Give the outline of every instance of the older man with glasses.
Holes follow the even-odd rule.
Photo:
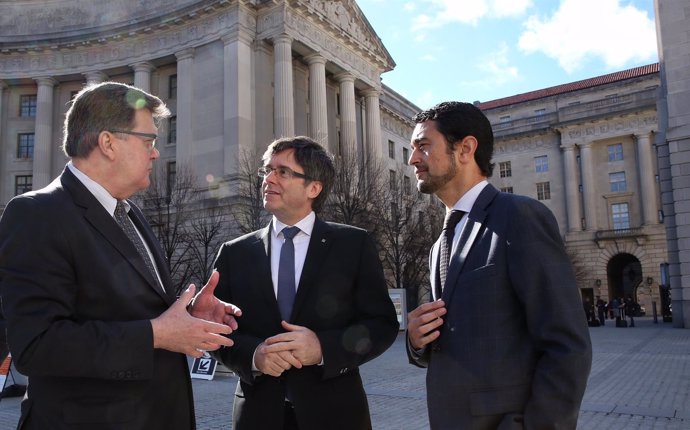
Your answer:
[[[212,294],[219,276],[216,272],[194,300],[195,286],[190,286],[178,299],[162,249],[140,210],[127,198],[148,186],[153,163],[160,155],[155,146],[157,122],[170,114],[161,100],[134,87],[108,81],[79,91],[65,117],[63,150],[71,159],[60,176],[45,188],[18,196],[9,202],[0,221],[0,288],[7,325],[8,343],[18,370],[29,377],[28,391],[23,401],[19,429],[136,429],[187,430],[196,428],[191,384],[185,353],[198,358],[204,351],[233,345],[226,335],[237,328],[238,309],[215,298]]]

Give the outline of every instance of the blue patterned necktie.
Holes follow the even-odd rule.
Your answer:
[[[458,210],[452,210],[446,214],[440,240],[439,278],[440,282],[436,289],[436,299],[440,299],[442,296],[442,292],[445,285],[449,263],[455,229],[465,212]]]
[[[115,209],[114,216],[116,221],[133,244],[144,261],[156,284],[160,286],[164,290],[163,286],[159,282],[157,274],[150,256],[141,238],[135,228],[127,213],[125,206],[122,200],[118,200]]]
[[[296,293],[295,276],[295,255],[293,239],[301,230],[297,227],[285,227],[282,231],[285,241],[281,248],[278,273],[278,286],[277,299],[282,319],[289,322]]]

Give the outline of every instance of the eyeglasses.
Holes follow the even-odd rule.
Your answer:
[[[155,146],[156,140],[158,137],[158,135],[153,133],[145,133],[141,132],[129,131],[115,129],[111,129],[110,132],[113,133],[118,133],[136,136],[151,140],[151,141],[147,143],[149,150],[152,150]]]
[[[275,168],[268,166],[263,166],[258,168],[258,175],[263,178],[267,177],[270,173],[275,172],[278,177],[282,179],[290,179],[296,177],[308,180],[313,180],[309,176],[294,171],[288,167],[282,166]]]

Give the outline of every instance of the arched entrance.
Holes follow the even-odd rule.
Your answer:
[[[637,302],[637,289],[642,281],[642,270],[640,261],[633,255],[626,253],[620,253],[611,258],[607,265],[607,271],[609,300],[616,298],[623,298],[632,297],[633,301]]]

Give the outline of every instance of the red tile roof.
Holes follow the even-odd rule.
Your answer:
[[[534,100],[551,96],[598,86],[629,79],[657,73],[659,72],[659,63],[655,63],[605,75],[552,87],[489,101],[476,104],[481,110],[485,110],[497,108],[523,102]]]

